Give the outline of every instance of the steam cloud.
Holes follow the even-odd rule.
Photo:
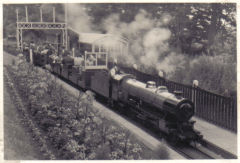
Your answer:
[[[79,5],[73,4],[64,4],[67,6],[63,6],[67,8],[68,19],[68,23],[70,27],[71,27],[79,32],[94,32],[93,28],[93,24],[91,22],[91,18],[87,13],[87,9],[84,4]]]
[[[138,67],[142,67],[146,70],[149,68],[157,70],[157,71],[162,70],[166,72],[167,74],[171,74],[178,67],[184,65],[184,56],[172,52],[168,45],[168,41],[171,36],[171,31],[163,26],[167,25],[171,20],[171,16],[167,14],[163,14],[160,19],[154,19],[149,13],[142,9],[141,8],[136,15],[133,21],[129,23],[123,22],[120,19],[120,14],[112,14],[101,22],[101,29],[108,32],[106,33],[121,37],[123,36],[128,39],[129,45],[128,53],[111,53],[113,58],[118,58],[118,61],[125,63],[131,66],[134,64],[138,64]],[[79,32],[98,32],[93,30],[94,26],[91,22],[91,18],[84,9],[83,5],[79,6],[75,5],[68,5],[68,20],[70,24],[74,29],[78,29]],[[109,42],[109,40],[104,43],[110,45],[110,44],[115,45],[119,43],[114,39]]]

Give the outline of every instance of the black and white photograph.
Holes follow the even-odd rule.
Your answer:
[[[187,160],[238,160],[237,93],[237,13],[238,3],[229,1],[221,2],[163,2],[117,2],[72,3],[68,1],[64,3],[6,3],[2,3],[2,64],[3,91],[2,96],[3,138],[1,138],[2,153],[4,161],[13,160]]]

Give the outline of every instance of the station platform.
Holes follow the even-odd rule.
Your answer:
[[[237,134],[235,133],[220,127],[203,120],[203,119],[197,117],[193,117],[192,120],[196,121],[195,126],[194,126],[196,130],[200,131],[203,136],[204,139],[221,148],[237,156],[238,156],[237,148],[238,146],[237,138]]]

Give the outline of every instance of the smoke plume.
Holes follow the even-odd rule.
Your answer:
[[[120,36],[124,36],[128,38],[129,42],[129,51],[126,55],[116,56],[122,60],[125,58],[124,64],[125,63],[132,65],[134,64],[143,65],[145,70],[149,68],[157,70],[157,71],[162,70],[169,74],[174,71],[178,67],[183,65],[184,55],[178,55],[172,51],[169,47],[168,41],[171,36],[171,31],[165,27],[171,20],[171,16],[167,14],[163,14],[161,18],[157,20],[153,18],[149,13],[142,9],[140,9],[133,21],[129,23],[121,22],[119,14],[113,14],[108,17],[103,23],[103,27],[108,33]]]
[[[66,4],[63,6],[67,8],[67,19],[69,26],[78,32],[84,32],[82,33],[90,32],[94,32],[93,29],[93,25],[91,21],[92,18],[88,15],[87,10],[88,8],[83,4],[72,4],[68,3],[70,4]]]
[[[120,20],[120,14],[112,14],[103,20],[100,25],[101,30],[106,31],[107,34],[113,35],[117,37],[125,37],[128,41],[128,45],[122,45],[128,48],[128,52],[119,53],[112,51],[110,55],[113,58],[117,58],[119,62],[132,66],[136,63],[140,67],[144,67],[144,70],[151,69],[160,70],[164,71],[168,74],[171,74],[178,67],[183,65],[184,57],[175,53],[171,51],[168,42],[171,36],[171,31],[165,27],[171,21],[172,17],[168,14],[164,14],[158,19],[153,18],[151,14],[142,9],[141,8],[134,18],[132,22],[127,23]],[[92,29],[95,29],[90,17],[87,12],[87,8],[83,5],[69,4],[67,5],[68,13],[68,21],[71,27],[79,32],[97,32]],[[109,47],[117,45],[119,46],[119,40],[114,38],[109,40],[110,39],[101,40],[101,44],[104,44]]]

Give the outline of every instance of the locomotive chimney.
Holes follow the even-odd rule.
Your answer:
[[[181,98],[183,93],[182,91],[175,91],[173,92],[174,94],[177,98]]]

